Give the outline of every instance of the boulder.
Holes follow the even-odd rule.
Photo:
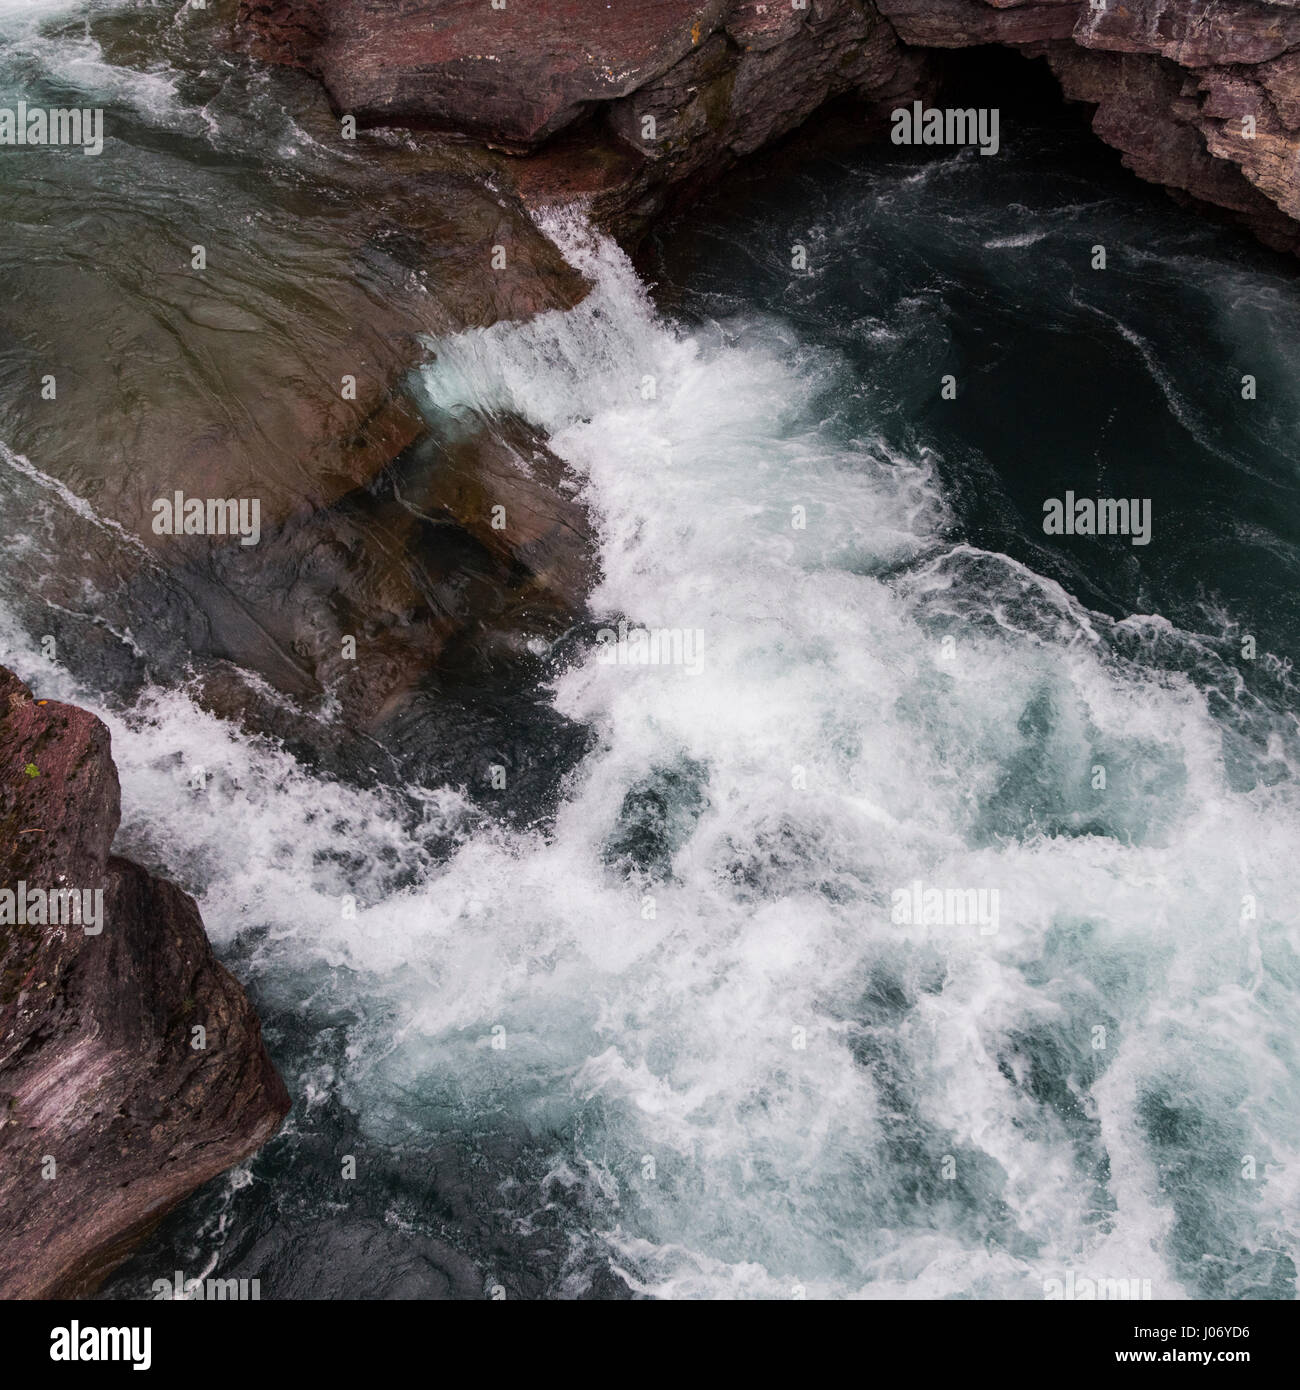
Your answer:
[[[106,726],[82,708],[37,699],[12,673],[0,667],[0,1116],[0,1299],[87,1296],[171,1208],[208,1180],[254,1153],[277,1131],[290,1100],[263,1043],[259,1021],[239,984],[215,959],[192,897],[110,851],[120,816],[119,785]],[[69,914],[70,893],[87,906],[98,892],[103,910]],[[24,885],[25,923],[4,898]],[[56,914],[49,893],[64,894]]]
[[[518,148],[529,148],[577,120],[591,105],[622,97],[657,79],[706,39],[720,22],[727,0],[657,0],[652,4],[609,4],[604,0],[548,0],[543,4],[509,0],[498,8],[485,0],[426,0],[425,4],[364,0],[340,5],[328,0],[243,0],[238,17],[253,54],[305,67],[322,79],[336,108],[368,124],[400,122],[451,131]]]

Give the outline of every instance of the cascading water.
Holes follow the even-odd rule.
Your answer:
[[[311,1294],[330,1250],[339,1293],[416,1293],[364,1243],[439,1241],[470,1258],[459,1292],[684,1297],[1038,1297],[1058,1277],[1150,1280],[1154,1297],[1294,1297],[1297,1205],[1297,702],[1285,663],[1260,650],[1258,677],[1234,662],[1240,611],[1213,630],[1136,607],[1163,584],[1205,615],[1213,604],[1172,571],[1138,571],[1125,594],[1082,559],[1034,563],[1042,534],[991,547],[988,479],[1013,470],[982,440],[944,437],[930,407],[950,333],[939,306],[963,294],[1008,313],[1001,259],[1060,236],[1071,213],[1022,206],[1017,229],[996,197],[958,228],[943,200],[942,179],[983,177],[987,161],[958,159],[936,174],[901,163],[871,169],[871,217],[927,218],[942,291],[864,254],[851,174],[821,171],[822,202],[801,209],[815,274],[773,293],[788,236],[703,266],[691,312],[670,320],[620,250],[569,219],[545,229],[596,288],[577,309],[436,340],[419,384],[429,413],[515,414],[546,435],[597,519],[601,578],[591,600],[604,640],[558,649],[547,688],[555,711],[593,734],[551,818],[500,825],[476,812],[472,786],[350,787],[198,710],[178,678],[107,714],[123,784],[122,849],[195,891],[213,942],[252,990],[297,1106],[280,1139],[182,1209],[108,1287],[110,1296],[142,1296],[160,1268],[263,1275],[263,1297]],[[1025,303],[1088,319],[1108,352],[1136,337],[1167,409],[1249,490],[1256,475],[1178,393],[1177,319],[1158,342],[1077,285],[1016,282]],[[101,706],[107,694],[42,662],[31,625],[6,612],[3,657],[47,693]],[[1247,312],[1274,327],[1296,295],[1261,270],[1224,265],[1225,321]],[[895,910],[917,884],[976,895],[978,921],[909,923]],[[1087,188],[1084,204],[1120,240],[1163,222]],[[838,256],[891,313],[873,320],[815,271]],[[681,659],[647,665],[624,638],[650,629]],[[865,371],[847,339],[888,355],[888,366]],[[338,1182],[340,1155],[361,1155],[359,1181]],[[1268,350],[1298,360],[1279,326]]]

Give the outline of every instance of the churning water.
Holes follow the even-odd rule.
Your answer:
[[[174,1269],[261,1278],[263,1297],[458,1295],[732,1297],[1027,1297],[1064,1275],[1150,1280],[1154,1297],[1295,1297],[1300,1126],[1297,699],[1286,656],[1296,637],[1297,290],[1281,268],[1140,193],[1108,170],[1060,174],[1078,142],[1005,138],[1002,155],[905,162],[870,152],[748,189],[741,211],[701,212],[660,247],[665,312],[620,250],[566,219],[547,229],[596,287],[576,310],[436,341],[420,384],[430,413],[511,412],[543,431],[579,483],[598,525],[602,576],[591,603],[609,630],[670,629],[691,660],[642,665],[595,641],[556,650],[545,702],[592,736],[552,816],[504,826],[478,812],[468,784],[360,788],[325,778],[196,708],[177,675],[128,709],[39,661],[35,634],[8,620],[4,657],[42,690],[106,707],[124,787],[120,847],[195,892],[216,947],[253,994],[296,1105],[279,1139],[183,1207],[108,1287],[134,1297]],[[1064,493],[1153,499],[1153,541],[1044,537],[1040,504]],[[917,884],[973,892],[997,911],[969,922],[900,923],[895,904]],[[1259,400],[1240,400],[1242,373],[1259,377]],[[1090,270],[1093,244],[1107,244],[1110,269]],[[189,764],[209,770],[201,792],[185,785]]]

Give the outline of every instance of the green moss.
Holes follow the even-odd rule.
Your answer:
[[[713,132],[718,133],[724,128],[730,113],[735,77],[735,69],[731,68],[706,86],[701,93],[700,99],[708,125]]]

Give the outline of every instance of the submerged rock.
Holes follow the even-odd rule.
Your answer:
[[[264,533],[369,481],[424,431],[423,421],[404,389],[404,377],[422,358],[418,335],[450,332],[573,305],[587,286],[530,221],[518,201],[501,199],[427,155],[371,144],[360,167],[344,164],[315,187],[265,185],[243,201],[228,180],[177,162],[158,175],[188,182],[221,213],[130,204],[100,184],[67,182],[53,198],[44,178],[18,191],[19,208],[31,217],[0,258],[0,363],[17,383],[0,404],[0,438],[166,562],[204,546],[203,533],[173,537],[155,528],[157,499],[257,499]],[[92,216],[101,230],[96,257],[48,256],[51,227],[36,227],[36,217],[69,228]]]
[[[347,672],[345,711],[363,721],[435,665],[449,639],[514,601],[504,562],[464,574],[465,538],[427,524],[374,489],[430,432],[410,390],[411,374],[428,352],[420,340],[574,306],[589,289],[482,155],[426,135],[344,131],[314,81],[212,53],[233,18],[234,0],[220,0],[210,20],[188,14],[184,24],[95,14],[87,22],[106,56],[132,66],[166,59],[182,95],[149,120],[115,108],[103,154],[92,160],[52,153],[5,166],[11,227],[0,256],[0,500],[24,521],[24,571],[11,573],[5,599],[72,671],[125,698],[134,687],[190,669],[219,712],[251,713],[263,727],[304,727],[300,745],[320,745],[325,725],[281,719],[275,694],[309,706]],[[272,687],[272,698],[231,680],[239,668]],[[356,638],[359,662],[343,666],[343,638]],[[238,536],[226,517],[256,522]]]
[[[291,1102],[262,1041],[260,1024],[240,986],[214,957],[193,898],[110,850],[120,816],[119,785],[104,724],[82,708],[36,699],[12,673],[0,667],[0,1140],[0,1298],[74,1297],[89,1293],[165,1213],[205,1182],[252,1154],[275,1133]]]

